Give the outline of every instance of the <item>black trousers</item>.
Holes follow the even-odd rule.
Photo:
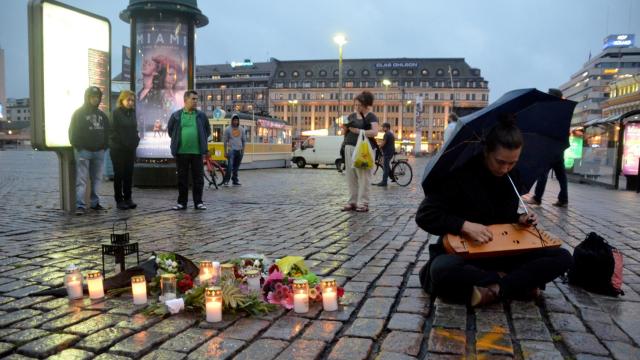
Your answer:
[[[460,303],[467,303],[470,299],[473,286],[485,286],[493,284],[499,284],[501,297],[508,299],[518,298],[535,288],[544,288],[545,284],[560,276],[568,270],[572,263],[572,255],[564,248],[543,248],[516,255],[466,260],[459,256],[447,254],[438,256],[434,259],[430,269],[431,280],[435,291],[438,296],[448,301]],[[501,279],[497,272],[506,272],[506,276]]]
[[[114,173],[114,196],[116,203],[122,202],[124,200],[131,200],[132,194],[132,181],[136,149],[126,150],[127,149],[120,150],[112,149],[110,152]]]
[[[178,154],[176,157],[179,196],[178,197],[178,203],[184,206],[187,206],[188,198],[189,173],[191,173],[193,188],[192,190],[194,205],[197,205],[203,202],[202,199],[204,183],[204,168],[202,155],[188,154]]]

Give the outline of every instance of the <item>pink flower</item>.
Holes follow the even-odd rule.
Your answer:
[[[284,278],[282,273],[278,271],[274,271],[268,276],[264,283],[263,288],[266,291],[271,290],[270,286],[274,283],[276,283],[275,287],[276,286],[283,281],[283,277]]]

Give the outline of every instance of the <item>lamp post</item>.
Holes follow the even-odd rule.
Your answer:
[[[295,130],[297,134],[297,138],[299,139],[301,135],[301,131],[300,120],[299,116],[296,116],[296,119]],[[296,109],[296,105],[298,104],[298,100],[288,100],[288,102],[289,106],[293,109],[291,110]],[[290,117],[292,116],[288,114],[288,116],[287,123],[288,121],[291,125]]]
[[[339,73],[339,77],[338,81],[339,89],[338,101],[339,111],[339,118],[342,118],[342,110],[343,112],[342,105],[342,80],[343,72],[342,67],[343,49],[343,45],[347,43],[346,37],[342,34],[337,34],[333,39],[335,43],[339,46],[339,67],[338,69]],[[334,129],[336,125],[334,122]]]
[[[387,79],[383,79],[382,82],[382,83],[385,87],[385,101],[384,122],[387,122],[388,102],[388,88],[391,84],[391,81]]]

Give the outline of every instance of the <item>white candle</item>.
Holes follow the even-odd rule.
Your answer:
[[[218,322],[222,321],[222,304],[216,301],[206,302],[206,321],[209,322]]]
[[[77,299],[79,299],[83,297],[82,281],[79,279],[73,279],[69,281],[68,282],[66,286],[68,294],[68,298],[72,300]]]
[[[211,262],[209,261],[203,261],[201,262],[200,263],[200,269],[198,278],[200,285],[209,285],[212,283],[213,275],[213,266]]]
[[[90,299],[100,299],[104,297],[104,293],[103,282],[102,274],[98,271],[87,274],[87,279],[89,294]]]
[[[305,313],[309,311],[309,298],[307,294],[294,294],[294,311],[297,313]]]
[[[325,311],[334,311],[338,310],[337,293],[331,289],[326,289],[326,290],[322,292],[322,295],[323,307]]]
[[[131,279],[132,283],[131,285],[133,297],[133,303],[136,305],[147,304],[147,296],[146,281],[144,275],[141,276],[133,276]]]

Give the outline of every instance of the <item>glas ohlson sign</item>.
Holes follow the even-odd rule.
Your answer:
[[[30,46],[30,93],[32,105],[32,143],[35,148],[41,149],[70,148],[68,130],[73,112],[84,103],[84,92],[88,86],[98,86],[104,94],[100,109],[108,113],[110,86],[110,24],[107,19],[54,1],[46,0],[30,1],[29,8],[30,26],[29,30]]]
[[[630,47],[634,46],[635,42],[635,34],[617,34],[613,35],[610,35],[605,38],[603,42],[603,50],[612,47]]]

